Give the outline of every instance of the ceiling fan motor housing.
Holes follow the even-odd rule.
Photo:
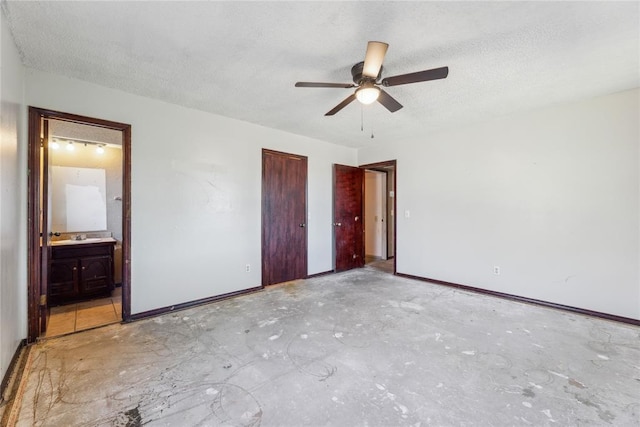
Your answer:
[[[363,75],[363,71],[364,61],[363,61],[356,64],[351,68],[351,72],[353,81],[356,85],[360,85],[365,82],[375,82],[379,80],[381,76],[383,68],[384,67],[380,66],[380,70],[377,77],[374,79]]]

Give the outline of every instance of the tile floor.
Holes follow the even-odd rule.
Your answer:
[[[117,323],[122,320],[121,288],[116,288],[110,297],[87,301],[61,306],[51,307],[45,338],[48,338],[93,328],[93,327]]]
[[[385,273],[394,274],[394,259],[392,258],[386,260],[368,256],[365,259],[366,266]]]

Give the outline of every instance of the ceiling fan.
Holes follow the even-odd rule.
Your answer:
[[[380,80],[383,68],[382,63],[389,44],[376,41],[369,41],[367,47],[364,61],[354,65],[351,70],[352,77],[354,84],[350,83],[297,82],[294,87],[333,88],[356,88],[355,92],[345,99],[335,107],[325,114],[325,116],[332,116],[356,99],[366,105],[378,101],[392,113],[402,108],[402,105],[381,88],[381,86],[387,87],[446,78],[448,74],[448,66],[384,78]]]

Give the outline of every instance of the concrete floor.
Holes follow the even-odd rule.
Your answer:
[[[40,342],[30,352],[17,426],[165,426],[419,426],[598,425],[635,426],[640,423],[640,328],[490,297],[393,276],[368,268],[271,287],[265,291],[130,324],[114,325]]]

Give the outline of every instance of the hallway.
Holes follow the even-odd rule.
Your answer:
[[[391,426],[446,425],[559,425],[609,424],[638,425],[640,392],[637,366],[640,355],[637,327],[420,282],[366,268],[270,287],[264,291],[129,324],[118,324],[44,341],[31,348],[16,410],[17,426],[206,425],[260,426],[345,425]]]

